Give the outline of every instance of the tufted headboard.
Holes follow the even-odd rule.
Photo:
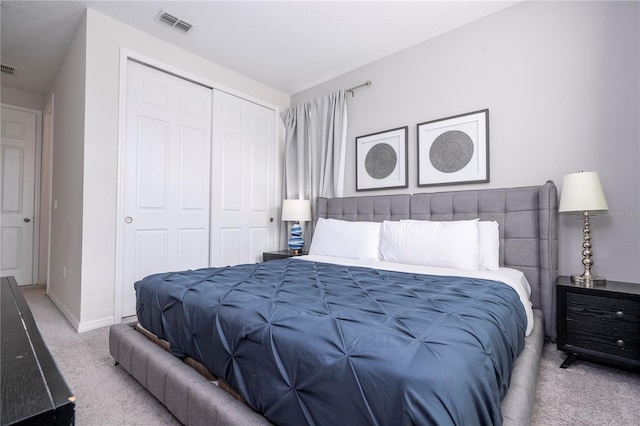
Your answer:
[[[494,220],[499,223],[500,243],[500,265],[516,269],[524,273],[532,288],[531,300],[534,308],[541,310],[545,319],[545,335],[555,338],[555,300],[554,283],[557,276],[558,262],[557,223],[557,191],[553,182],[549,181],[542,186],[496,189],[456,191],[431,193],[386,195],[337,198],[317,198],[317,217],[356,221],[374,221],[410,219],[443,221],[473,219]]]

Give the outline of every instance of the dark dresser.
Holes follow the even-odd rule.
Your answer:
[[[557,298],[557,348],[570,354],[561,367],[566,368],[578,357],[634,370],[640,370],[640,284],[612,281],[607,281],[606,285],[586,287],[573,283],[569,276],[559,276],[556,282]]]
[[[1,392],[0,425],[73,425],[75,421],[75,399],[55,363],[40,334],[30,310],[15,279],[11,277],[1,277],[0,294],[1,326],[0,383]]]

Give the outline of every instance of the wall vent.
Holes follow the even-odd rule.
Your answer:
[[[0,72],[4,74],[13,75],[15,74],[16,68],[13,66],[5,64],[0,64]]]
[[[157,18],[160,22],[164,23],[185,34],[189,32],[197,26],[184,20],[179,18],[173,14],[162,9],[158,15]]]

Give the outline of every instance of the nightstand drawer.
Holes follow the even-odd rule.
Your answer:
[[[614,321],[627,321],[640,323],[640,305],[637,301],[609,298],[585,294],[568,292],[566,296],[567,312],[567,317],[578,319],[582,318],[603,321],[613,320]]]
[[[591,350],[635,360],[640,361],[640,331],[637,326],[635,330],[631,329],[618,329],[598,324],[579,322],[567,320],[567,333],[566,344],[578,348],[587,348]]]
[[[578,356],[636,370],[640,370],[640,284],[610,281],[605,285],[590,287],[582,286],[571,281],[569,277],[562,276],[556,281],[557,299],[557,348],[571,354],[562,365],[564,369]]]

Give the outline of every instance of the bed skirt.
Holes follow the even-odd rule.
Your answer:
[[[111,327],[109,337],[109,346],[112,358],[152,394],[182,423],[186,425],[270,425],[268,421],[238,399],[238,395],[231,389],[223,390],[224,382],[220,387],[212,382],[215,378],[196,362],[182,361],[162,348],[162,341],[153,342],[155,336],[143,330],[137,331],[132,325],[118,324]],[[542,312],[534,309],[535,325],[533,331],[525,340],[525,348],[515,362],[509,390],[501,404],[504,425],[530,425],[535,404],[535,396],[544,339],[544,322]]]

